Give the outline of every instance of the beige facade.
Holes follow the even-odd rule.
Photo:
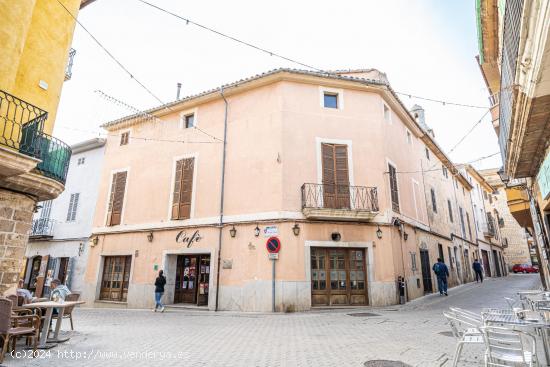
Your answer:
[[[83,296],[91,306],[152,307],[155,274],[162,268],[167,277],[164,303],[191,303],[221,310],[270,311],[272,307],[272,285],[275,281],[275,311],[304,310],[319,305],[358,304],[389,305],[437,290],[431,267],[439,255],[439,244],[452,273],[451,286],[471,280],[470,266],[478,244],[465,219],[473,217],[469,192],[473,187],[437,146],[418,113],[414,119],[388,87],[385,75],[373,69],[334,75],[285,69],[279,69],[147,111],[148,116],[132,116],[103,125],[111,134],[107,141]],[[280,238],[281,250],[275,264],[275,279],[265,244],[271,235]],[[432,208],[430,187],[436,189],[437,213]],[[400,298],[398,277],[405,279],[405,293]]]

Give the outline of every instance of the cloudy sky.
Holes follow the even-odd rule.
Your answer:
[[[281,0],[274,2],[236,0],[230,1],[195,1],[147,0],[152,3],[199,23],[320,69],[377,68],[386,72],[394,90],[428,98],[488,107],[487,93],[475,57],[478,53],[474,0],[389,0],[337,1]],[[164,102],[175,100],[177,82],[181,82],[183,97],[277,67],[302,67],[225,39],[152,8],[137,0],[98,0],[79,13],[80,21],[131,73]],[[103,99],[95,90],[99,90],[141,110],[160,104],[124,72],[78,25],[72,43],[76,50],[72,78],[64,86],[54,133],[64,141],[74,143],[97,135],[99,124],[132,112]],[[402,96],[402,100],[409,107],[416,103],[425,107],[427,122],[434,130],[439,143],[447,153],[481,117],[486,110],[445,105]],[[458,163],[471,161],[498,152],[497,138],[491,125],[490,117],[486,116],[470,136],[451,153],[451,158]],[[500,167],[500,158],[496,156],[474,164],[479,168]]]

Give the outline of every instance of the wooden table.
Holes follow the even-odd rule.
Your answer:
[[[38,347],[40,349],[48,349],[56,345],[47,343],[58,343],[67,341],[70,338],[59,338],[59,333],[65,308],[71,306],[86,303],[83,301],[68,301],[61,303],[50,301],[43,302],[37,302],[24,305],[25,308],[32,309],[45,309],[46,313]],[[54,308],[58,309],[54,339],[47,339],[51,322]]]

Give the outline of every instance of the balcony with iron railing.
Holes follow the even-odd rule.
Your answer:
[[[76,53],[76,50],[72,48],[71,48],[69,52],[68,58],[68,62],[66,67],[64,80],[66,81],[71,79],[72,75],[72,68],[74,60],[74,57]]]
[[[32,226],[30,231],[29,236],[33,238],[50,238],[54,236],[54,229],[55,221],[51,219],[47,218],[39,218],[41,219],[36,219],[32,221]]]
[[[0,90],[0,148],[40,160],[36,166],[35,171],[45,176],[64,184],[66,179],[71,153],[71,148],[63,142],[43,132],[48,113],[47,112],[4,91]]]
[[[301,186],[302,205],[302,211],[307,219],[358,221],[369,221],[377,215],[379,211],[377,192],[377,187],[371,187],[343,185],[306,183]]]
[[[492,217],[487,217],[486,220],[486,222],[482,224],[482,228],[484,236],[489,237],[495,237],[495,227],[494,222]]]

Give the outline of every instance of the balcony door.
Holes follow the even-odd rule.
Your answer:
[[[322,151],[322,172],[323,194],[323,207],[327,208],[342,209],[350,209],[350,189],[348,159],[348,149],[347,145],[339,144],[330,144],[324,143],[321,145]]]

